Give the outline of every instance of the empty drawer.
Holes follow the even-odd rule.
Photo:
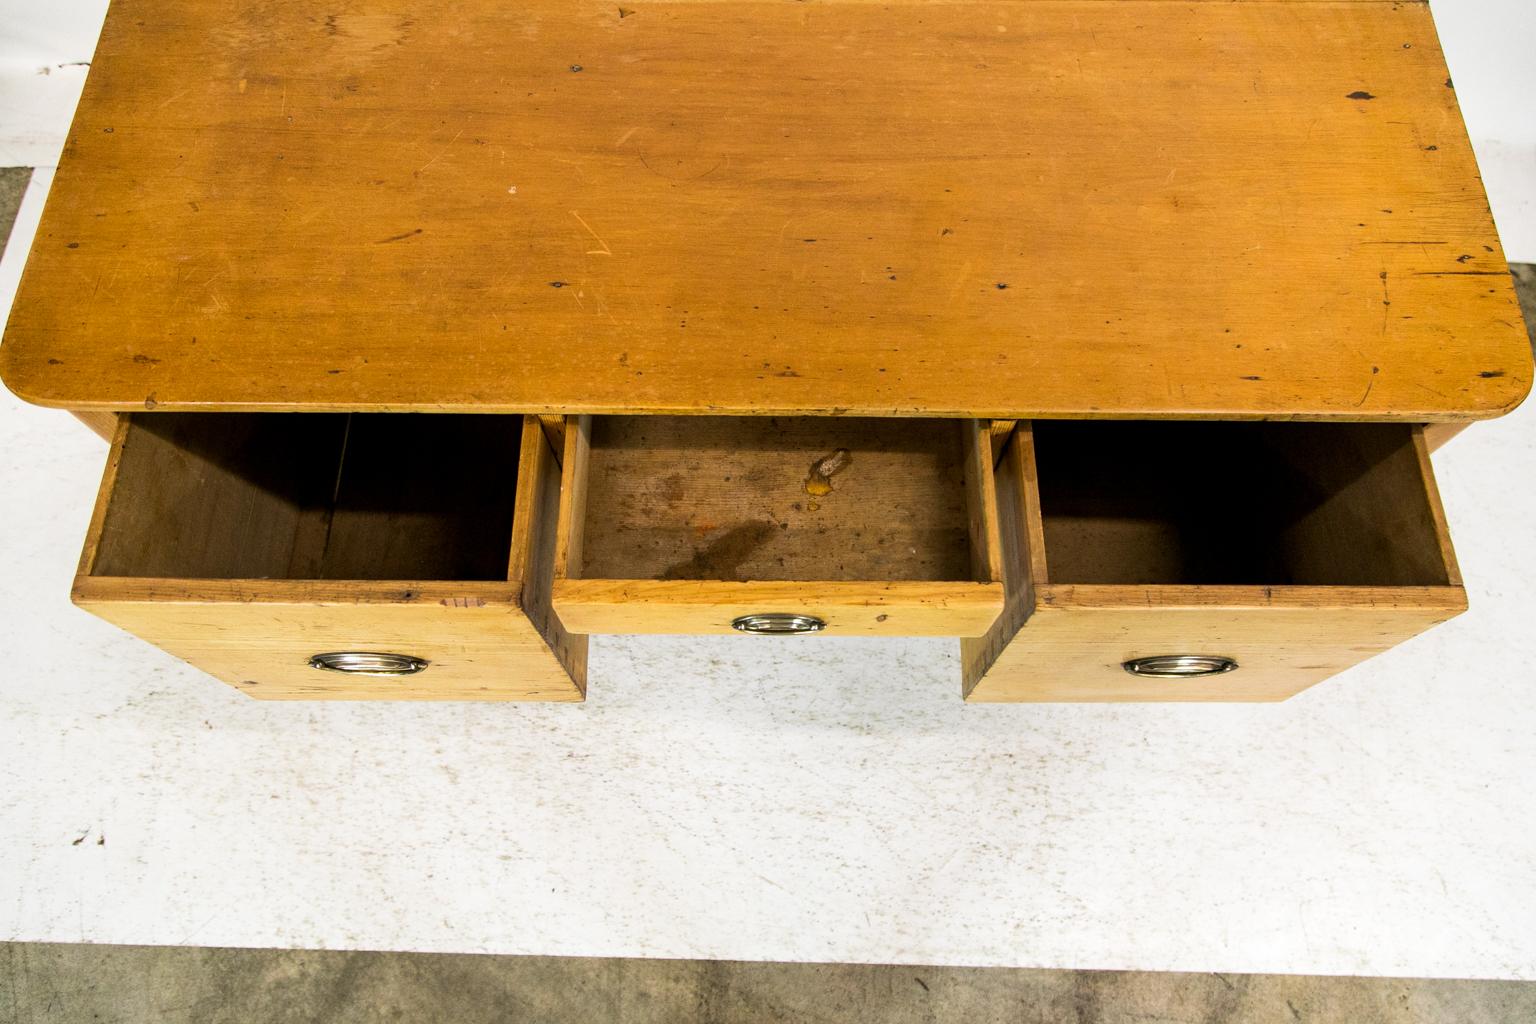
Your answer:
[[[256,698],[580,700],[584,687],[586,638],[567,635],[548,607],[559,483],[555,459],[536,418],[487,415],[168,414],[122,416],[72,595],[77,604],[186,660]]]
[[[963,642],[966,696],[975,701],[1275,700],[1284,698],[1465,610],[1466,602],[1420,427],[1389,424],[1039,422],[1020,425],[997,468],[1008,609],[987,637]]]
[[[1003,608],[992,461],[986,425],[976,421],[827,418],[614,416],[573,418],[567,423],[553,603],[566,628],[577,633],[823,633],[830,635],[982,635]]]

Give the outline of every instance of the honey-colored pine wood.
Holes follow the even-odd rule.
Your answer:
[[[963,634],[961,641],[962,693],[969,699],[978,682],[986,676],[1036,608],[1035,581],[1045,579],[1042,544],[1031,542],[1026,524],[1040,522],[1031,433],[1027,423],[1011,432],[994,470],[994,488],[999,530],[999,556],[1003,569],[1004,607],[993,623],[984,632]],[[994,685],[1000,680],[1007,681],[1008,666],[992,677]]]
[[[1508,411],[1531,387],[1531,353],[1428,8],[1423,2],[1220,2],[1077,0],[860,3],[637,2],[625,5],[428,0],[403,8],[274,0],[205,4],[114,0],[0,352],[0,376],[26,400],[80,409],[429,410],[1027,417],[1160,417],[1466,420]]]
[[[472,585],[376,581],[321,582],[301,581],[149,580],[87,576],[76,581],[74,603],[253,696],[262,699],[423,700],[581,700],[583,692],[520,610],[522,583],[477,582]],[[393,678],[350,676],[309,668],[311,655],[338,650],[380,651],[424,657],[431,665],[421,674]],[[578,637],[566,653],[572,672],[584,668],[585,637]]]
[[[998,468],[999,503],[1008,578],[1008,608],[986,636],[961,642],[965,693],[971,701],[1259,701],[1283,699],[1466,610],[1466,600],[1420,428],[1358,427],[1292,450],[1312,453],[1301,469],[1322,492],[1321,502],[1283,531],[1277,564],[1267,550],[1235,571],[1286,574],[1304,583],[1205,583],[1208,574],[1231,571],[1177,545],[1224,543],[1210,534],[1219,524],[1188,532],[1149,529],[1143,521],[1123,520],[1088,496],[1070,496],[1077,532],[1052,523],[1052,508],[1040,500],[1050,462],[1037,452],[1033,425],[1021,423]],[[1213,677],[1171,681],[1133,677],[1120,667],[1127,659],[1170,654],[1216,655],[1236,659],[1238,671]],[[1186,484],[1218,485],[1230,464],[1214,464],[1204,476],[1192,472]],[[1057,462],[1080,464],[1088,453],[1077,449]],[[1195,574],[1193,579],[1163,584],[1152,577]],[[1199,470],[1198,449],[1189,461]]]
[[[563,433],[564,447],[561,462],[560,502],[557,525],[554,578],[557,582],[582,576],[588,495],[592,416],[583,415],[569,418]]]
[[[578,632],[661,633],[729,633],[732,620],[744,614],[782,612],[816,615],[827,623],[827,634],[976,635],[986,630],[1003,606],[1002,568],[990,449],[985,425],[975,422],[770,418],[578,417],[567,427],[554,604],[566,627]]]
[[[508,580],[522,580],[521,609],[524,616],[534,627],[578,691],[578,699],[586,694],[588,635],[568,630],[555,613],[552,602],[552,589],[556,571],[562,471],[556,453],[545,436],[528,428],[529,416],[524,425],[517,502],[519,513],[515,518]]]
[[[80,410],[73,413],[77,419],[92,431],[110,443],[114,436],[117,428],[118,414],[110,411],[92,411]]]
[[[540,423],[545,432],[549,444],[558,457],[563,452],[564,442],[565,416],[549,414],[539,416]]]
[[[554,594],[560,620],[574,633],[732,635],[732,620],[745,615],[780,612],[814,616],[828,624],[823,636],[968,636],[984,634],[997,619],[1003,604],[1002,584],[958,581],[936,583],[819,581],[811,582],[676,580],[556,580]]]
[[[991,420],[990,430],[991,452],[994,464],[999,461],[1017,423],[1017,420]]]
[[[509,465],[497,465],[489,448],[478,449],[485,460],[461,497],[477,494],[475,506],[432,515],[420,505],[403,519],[389,508],[411,509],[410,485],[441,484],[430,464],[401,462],[401,493],[371,486],[366,446],[355,423],[348,448],[363,464],[344,463],[329,491],[332,513],[319,530],[304,502],[314,495],[303,459],[322,465],[340,454],[346,421],[240,416],[196,419],[125,416],[113,445],[73,593],[76,603],[258,698],[290,699],[580,700],[584,692],[586,637],[569,635],[549,609],[558,477],[553,454],[535,417],[477,424],[471,434],[489,440],[502,429],[512,431]],[[516,475],[516,514],[495,528],[497,572],[479,579],[281,578],[293,565],[378,572],[402,565],[458,570],[486,556],[451,545],[476,531],[475,517],[497,518],[496,502],[486,496]],[[309,656],[335,650],[379,651],[424,657],[430,664],[423,673],[399,678],[348,676],[309,668]],[[365,494],[364,508],[347,507],[349,487]],[[286,448],[267,447],[289,432],[296,444]],[[436,457],[459,468],[454,452],[439,451]],[[349,551],[348,535],[374,552]]]
[[[1424,428],[1424,435],[1429,452],[1434,452],[1461,433],[1470,423],[1463,421],[1457,422],[1442,422],[1426,424]]]
[[[1415,588],[1382,595],[1369,588],[1220,588],[1218,593],[1202,594],[1203,588],[1118,587],[1105,589],[1041,588],[1041,604],[980,677],[974,660],[968,659],[967,699],[974,702],[1259,702],[1285,699],[1466,610],[1460,588]],[[1121,666],[1129,658],[1181,653],[1210,654],[1235,658],[1241,667],[1233,673],[1199,679],[1160,681],[1131,676]],[[979,643],[962,642],[974,651]]]
[[[1004,574],[994,466],[996,459],[993,448],[998,432],[995,424],[969,423],[962,425],[960,432],[963,456],[963,478],[971,577],[977,581],[1000,582]]]

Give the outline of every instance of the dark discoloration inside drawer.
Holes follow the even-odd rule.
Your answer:
[[[587,578],[685,580],[967,580],[973,576],[961,432],[956,422],[844,418],[596,417],[592,424],[582,575]]]

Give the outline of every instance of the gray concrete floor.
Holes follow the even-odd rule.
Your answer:
[[[1345,1024],[1503,1024],[1536,1020],[1536,984],[1496,982],[677,961],[15,944],[0,947],[0,1022],[89,1021],[105,1024],[403,1021],[504,1022],[770,1022],[878,1021],[882,1024],[1030,1021],[1088,1024]]]
[[[1524,316],[1527,332],[1534,350],[1536,350],[1536,264],[1511,264],[1511,271],[1514,278],[1518,299]]]
[[[0,254],[4,251],[6,241],[9,237],[22,196],[30,180],[31,168],[0,168]]]
[[[877,1020],[883,1024],[1030,1021],[1088,1024],[1487,1024],[1536,1021],[1536,983],[874,966],[106,946],[0,943],[0,1024],[89,1021],[101,1024],[186,1024],[388,1021],[521,1022],[795,1022]],[[0,168],[0,240],[7,237],[31,171]],[[1512,267],[1536,348],[1536,265]]]

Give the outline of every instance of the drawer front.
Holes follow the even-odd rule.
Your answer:
[[[169,414],[145,419],[137,414],[121,418],[73,592],[75,603],[259,699],[581,700],[585,690],[586,637],[566,632],[549,607],[560,471],[536,417],[349,419]],[[425,578],[357,576],[420,570]],[[482,578],[440,578],[479,573]]]
[[[574,417],[567,423],[553,604],[566,629],[583,633],[976,636],[986,632],[1003,608],[990,434],[980,422],[702,417]]]
[[[1053,603],[1038,605],[1021,630],[988,661],[984,641],[966,644],[967,699],[975,702],[1279,701],[1400,643],[1466,609],[1463,597],[1447,588],[1428,589],[1375,604],[1345,601],[1323,589],[1265,596],[1261,591],[1245,597],[1231,592],[1191,593],[1185,588],[1162,594],[1156,588],[1119,596],[1058,593],[1046,597]],[[1151,661],[1179,657],[1213,659],[1210,663],[1169,664]],[[1149,662],[1135,675],[1126,666],[1139,660]]]
[[[316,584],[285,581],[134,581],[89,578],[76,584],[75,603],[258,699],[581,700],[582,691],[564,666],[584,662],[584,638],[556,639],[553,649],[522,608],[518,585],[502,584],[474,587],[376,583]],[[396,655],[425,665],[407,674],[375,674],[377,667],[365,664],[359,673],[314,667],[310,662],[317,656],[355,653]]]
[[[999,584],[963,583],[811,583],[750,582],[560,580],[554,586],[554,604],[564,625],[573,632],[633,634],[713,634],[793,632],[851,636],[980,636],[997,620],[1002,604],[1002,588]],[[811,621],[778,625],[791,615]]]
[[[1053,428],[1055,451],[1043,453],[1045,430],[1021,423],[997,467],[1000,538],[1008,595],[1006,611],[986,637],[962,641],[965,697],[973,701],[1263,701],[1283,699],[1460,613],[1467,604],[1420,429],[1376,424],[1346,427],[1213,425],[1149,428],[1190,444],[1173,454],[1102,425]],[[1210,486],[1245,459],[1258,465],[1256,476],[1236,484],[1226,499]],[[1257,576],[1253,582],[1203,582],[1239,574]],[[1200,471],[1214,452],[1224,461]],[[1074,429],[1094,443],[1072,443]],[[1222,431],[1241,430],[1237,444]]]

